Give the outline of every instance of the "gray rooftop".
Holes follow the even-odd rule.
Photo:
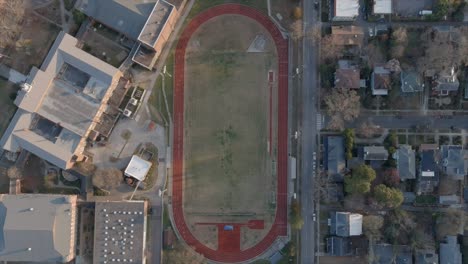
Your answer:
[[[78,144],[90,127],[102,103],[103,98],[117,82],[121,75],[119,70],[82,50],[76,47],[77,39],[61,31],[49,52],[40,69],[33,67],[27,79],[25,88],[19,91],[15,103],[19,108],[9,125],[0,142],[2,148],[14,152],[25,149],[61,168],[65,168],[77,149]]]
[[[415,253],[415,264],[439,264],[439,258],[438,254],[436,254],[435,250],[426,249],[424,250],[417,250]]]
[[[416,173],[415,152],[410,145],[400,145],[396,152],[395,152],[394,156],[397,161],[397,167],[400,179],[402,180],[411,179],[415,179],[416,177]]]
[[[152,47],[154,46],[156,42],[159,38],[160,34],[165,26],[168,19],[170,15],[173,11],[175,7],[163,0],[158,0],[153,9],[138,37],[138,40]]]
[[[422,80],[419,74],[414,71],[402,71],[400,75],[401,83],[401,90],[406,93],[418,92],[423,91],[424,87]]]
[[[326,141],[325,148],[326,148],[324,160],[325,160],[325,168],[330,176],[336,181],[341,182],[343,181],[343,171],[345,168],[345,160],[344,141],[343,137],[339,136],[330,136],[326,137]]]
[[[331,222],[331,226],[330,230],[332,235],[343,237],[356,236],[362,234],[362,222],[363,218],[362,215],[346,212],[333,212],[330,214]]]
[[[100,1],[92,0],[81,0],[77,8],[87,15],[132,39],[137,40],[144,27],[147,20],[152,12],[157,0],[98,0]]]
[[[76,216],[76,196],[53,195],[43,194],[32,194],[10,195],[2,194],[0,197],[0,222],[3,231],[1,235],[0,244],[0,261],[27,261],[44,263],[47,262],[66,262],[74,258],[76,226],[75,228]]]
[[[441,145],[442,163],[443,168],[444,167],[445,171],[448,175],[460,180],[463,180],[465,175],[467,174],[468,164],[468,157],[467,152],[462,146],[454,145]]]
[[[96,202],[95,213],[94,252],[93,263],[98,264],[106,262],[109,263],[115,263],[117,259],[129,263],[144,263],[146,240],[146,218],[147,214],[146,209],[146,202],[142,201],[111,201],[107,202]]]
[[[373,247],[374,259],[370,262],[373,264],[412,264],[413,262],[411,248],[408,246],[399,245],[381,244],[374,244]]]
[[[364,160],[387,160],[388,158],[388,151],[382,146],[365,146],[363,150],[364,156]]]
[[[347,237],[341,237],[331,236],[333,237],[329,237],[326,239],[327,245],[327,253],[332,256],[348,256],[352,255],[351,240]]]
[[[440,246],[440,263],[447,264],[461,264],[462,262],[462,258],[460,250],[460,246],[457,241],[457,237],[455,236],[447,236],[446,241],[446,243],[441,243]]]

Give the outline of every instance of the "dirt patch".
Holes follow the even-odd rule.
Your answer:
[[[10,47],[3,52],[9,57],[4,57],[0,62],[24,74],[28,74],[32,66],[40,67],[43,61],[60,30],[60,28],[33,13],[27,12],[21,30],[22,33],[15,45]]]
[[[37,12],[37,13],[54,22],[60,25],[62,24],[61,17],[60,5],[60,1],[58,0],[54,0],[48,5],[34,10]]]
[[[194,224],[193,214],[219,215],[218,220],[244,222],[266,216],[274,216],[270,209],[275,202],[276,176],[274,159],[276,146],[276,102],[277,86],[275,80],[270,88],[268,80],[269,72],[277,73],[276,54],[272,40],[267,31],[256,22],[246,17],[234,15],[225,15],[213,19],[200,27],[194,34],[189,42],[186,56],[185,83],[185,130],[184,151],[185,179],[184,204],[188,223]],[[258,35],[266,36],[266,42],[262,52],[248,53],[247,49]],[[259,231],[258,238],[264,237],[262,232],[269,231],[265,227],[264,231]],[[197,216],[197,221],[208,222]],[[270,119],[270,93],[272,106]],[[259,240],[251,240],[253,246]],[[212,216],[205,219],[213,222]]]

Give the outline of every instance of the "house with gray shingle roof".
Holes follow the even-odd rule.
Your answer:
[[[388,156],[389,154],[387,150],[384,146],[365,146],[363,149],[363,156],[364,160],[369,161],[383,161],[388,159]]]
[[[344,142],[344,138],[340,136],[329,136],[325,138],[324,166],[330,178],[331,177],[333,181],[339,182],[343,182],[343,175],[345,167],[345,159]]]
[[[462,146],[456,145],[441,145],[442,165],[445,173],[455,179],[459,180],[463,180],[467,173],[468,165],[468,154],[466,150],[464,150]]]
[[[413,264],[413,259],[411,247],[404,245],[379,244],[376,244],[372,246],[373,248],[373,259],[369,260],[371,264]]]
[[[445,242],[441,243],[440,244],[440,253],[439,255],[441,264],[461,264],[462,262],[462,257],[460,249],[460,245],[457,240],[457,236],[447,236]]]
[[[409,93],[420,92],[424,90],[424,84],[420,75],[414,71],[401,71],[400,75],[401,87],[402,92],[407,93]]]
[[[440,157],[439,156],[439,150],[438,145],[432,144],[422,144],[419,149],[420,153],[419,154],[421,159],[418,178],[417,187],[417,193],[432,193],[439,182],[439,165],[438,167]]]
[[[414,179],[416,178],[416,171],[415,152],[410,145],[400,145],[396,152],[392,155],[397,162],[397,169],[401,180]]]

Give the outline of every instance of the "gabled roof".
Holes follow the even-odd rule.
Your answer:
[[[340,26],[332,26],[332,32],[331,32],[333,40],[333,44],[342,46],[345,45],[352,45],[361,46],[363,42],[364,36],[364,32],[362,27],[346,25],[342,25]]]
[[[402,71],[400,74],[401,88],[402,92],[409,93],[415,92],[419,92],[424,90],[424,85],[420,76],[420,75],[413,71]]]
[[[373,71],[371,75],[371,84],[372,94],[375,95],[386,95],[388,94],[388,90],[391,88],[391,84],[390,71],[383,66],[376,66]]]
[[[360,87],[360,73],[359,69],[352,68],[349,68],[345,69],[337,69],[335,73],[335,88],[346,89],[359,89]]]
[[[421,153],[421,178],[428,180],[435,179],[437,178],[438,173],[437,162],[438,164],[437,157],[437,151],[433,149],[426,149],[428,150],[423,150]]]
[[[76,195],[69,196],[65,195],[33,194],[9,195],[3,193],[0,197],[0,221],[2,229],[0,241],[0,261],[30,261],[43,263],[56,262],[67,262],[74,257],[75,243],[76,199]]]
[[[462,262],[462,258],[460,250],[460,245],[458,244],[457,237],[455,236],[447,236],[446,238],[446,242],[444,243],[440,243],[440,263],[447,264],[461,264]]]
[[[465,175],[467,174],[468,162],[468,157],[467,152],[462,146],[450,145],[441,145],[442,161],[442,166],[444,167],[445,171],[448,175],[456,178],[457,179],[463,180]]]
[[[395,151],[394,157],[397,161],[397,167],[400,179],[402,180],[411,179],[415,179],[416,177],[416,173],[415,152],[410,145],[400,145],[396,152]]]
[[[332,212],[331,215],[331,234],[342,237],[354,236],[358,236],[362,234],[362,226],[363,216],[359,214],[356,214],[348,212]]]
[[[333,177],[335,181],[342,182],[343,180],[343,171],[345,168],[345,160],[344,141],[343,137],[339,136],[330,136],[326,137],[325,148],[325,155],[324,159],[325,163],[325,168],[329,175]]]
[[[363,149],[364,160],[387,160],[388,158],[388,151],[382,146],[365,146]]]

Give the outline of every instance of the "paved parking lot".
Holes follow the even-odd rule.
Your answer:
[[[405,0],[393,0],[393,10],[394,14],[405,17],[416,16],[418,16],[419,11],[424,10],[433,10],[434,0],[409,0],[411,1]]]

